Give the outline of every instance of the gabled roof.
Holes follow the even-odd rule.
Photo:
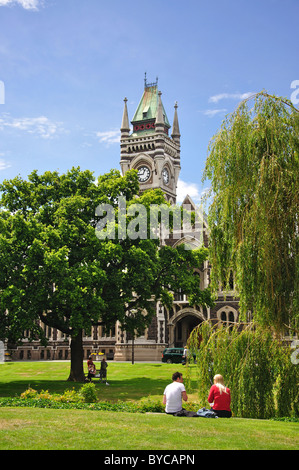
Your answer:
[[[190,196],[187,194],[184,199],[181,205],[182,206],[186,205],[190,205],[191,206],[191,210],[196,210],[196,205]]]
[[[131,123],[133,124],[139,122],[152,120],[156,119],[158,106],[158,85],[152,86],[145,86],[143,94]],[[163,104],[162,104],[164,120],[165,125],[170,128],[171,127],[168,120]]]
[[[182,208],[185,205],[190,205],[190,209],[191,211],[195,211],[198,210],[199,206],[195,204],[191,197],[187,194],[184,199],[181,205]],[[206,228],[208,228],[208,220],[207,215],[204,211],[202,214],[203,218],[203,222]]]

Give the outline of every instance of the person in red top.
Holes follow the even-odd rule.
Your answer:
[[[95,377],[96,373],[96,368],[94,362],[93,364],[92,356],[89,356],[89,358],[87,362],[88,372],[88,379],[91,383],[91,379]]]
[[[230,418],[232,415],[230,407],[231,400],[230,389],[224,385],[224,380],[222,375],[218,374],[214,376],[214,385],[210,389],[208,400],[211,406],[211,410],[212,410],[216,413],[218,417]]]

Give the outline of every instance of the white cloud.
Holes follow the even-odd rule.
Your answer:
[[[200,190],[198,184],[189,182],[186,182],[180,179],[178,180],[177,189],[177,201],[178,203],[182,203],[186,196],[189,195],[194,202],[197,203],[201,202],[201,201],[203,194],[206,190]]]
[[[11,167],[11,164],[2,158],[0,158],[0,171],[4,170]],[[0,152],[0,157],[3,156],[5,156],[3,155],[5,154]]]
[[[65,131],[62,126],[62,124],[58,122],[54,122],[50,120],[46,117],[42,116],[35,118],[30,118],[26,117],[22,118],[13,118],[7,114],[0,118],[0,131],[7,129],[13,129],[23,131],[28,133],[37,135],[42,138],[49,139],[53,137],[57,134]]]
[[[209,208],[213,200],[213,193],[210,187],[200,189],[197,183],[188,183],[183,181],[179,179],[177,189],[177,204],[182,204],[186,196],[189,195],[195,204],[197,208],[201,208],[206,215],[209,211]]]
[[[208,116],[209,117],[213,117],[218,114],[222,114],[227,112],[227,110],[226,108],[223,108],[219,109],[208,109],[203,112],[203,114]]]
[[[120,131],[118,130],[110,130],[112,131],[98,132],[97,131],[96,135],[99,139],[99,142],[102,143],[110,145],[111,144],[116,143],[120,143]]]
[[[24,9],[29,10],[38,10],[38,8],[41,4],[41,0],[0,0],[0,7],[3,6],[12,6],[16,4],[22,6]]]
[[[209,98],[209,102],[213,103],[217,103],[221,100],[225,99],[229,99],[244,100],[255,94],[255,92],[246,92],[244,93],[223,93],[212,96]]]
[[[237,100],[241,101],[249,98],[255,94],[255,92],[246,92],[244,93],[223,93],[214,95],[209,98],[209,103],[211,103],[216,104],[222,100]],[[211,118],[217,115],[226,113],[229,111],[225,108],[219,108],[215,109],[208,109],[204,111],[203,110],[203,114]]]

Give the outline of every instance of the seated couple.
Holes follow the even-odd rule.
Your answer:
[[[221,375],[218,374],[214,376],[214,384],[211,388],[209,393],[208,400],[211,406],[211,410],[219,417],[224,417],[228,418],[232,416],[230,405],[231,402],[230,389],[224,385],[224,381]],[[168,414],[174,414],[180,412],[182,409],[182,399],[186,402],[188,398],[183,381],[183,377],[181,373],[177,372],[172,375],[173,382],[164,389],[163,402],[166,406],[164,411]]]

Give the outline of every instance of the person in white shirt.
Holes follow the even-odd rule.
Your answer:
[[[188,397],[183,382],[183,377],[181,373],[175,372],[172,377],[173,382],[167,386],[164,391],[163,400],[163,404],[166,405],[165,410],[166,414],[173,414],[178,412],[182,410],[182,400],[187,401]]]
[[[182,364],[185,365],[186,365],[188,356],[188,351],[187,346],[184,346],[184,349],[182,359]]]

